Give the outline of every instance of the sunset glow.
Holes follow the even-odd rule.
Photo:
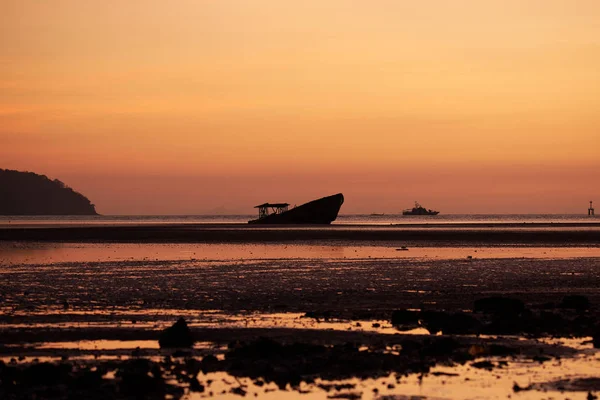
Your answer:
[[[252,206],[266,200],[298,203],[342,191],[346,199],[342,213],[397,212],[418,200],[446,213],[584,213],[590,199],[600,199],[600,4],[597,0],[396,1],[315,1],[290,2],[271,0],[163,1],[9,0],[0,4],[0,168],[32,171],[60,179],[88,196],[102,214],[202,214],[221,208],[233,213],[254,213]]]

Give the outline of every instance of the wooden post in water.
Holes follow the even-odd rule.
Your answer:
[[[593,205],[591,200],[590,202],[590,206],[588,210],[588,216],[593,216],[595,215]]]

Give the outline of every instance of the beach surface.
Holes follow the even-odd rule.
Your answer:
[[[29,226],[0,227],[0,394],[8,398],[67,398],[74,393],[87,398],[188,398],[257,396],[261,398],[329,398],[402,399],[420,395],[424,398],[583,398],[600,390],[600,355],[594,347],[600,301],[600,228],[594,224],[541,224],[368,226],[288,227],[255,228],[241,225]],[[183,316],[195,340],[194,347],[160,348],[158,340],[162,332]],[[476,304],[477,300],[500,297],[517,300],[517,308],[500,311]],[[45,374],[56,378],[51,382],[43,378]]]

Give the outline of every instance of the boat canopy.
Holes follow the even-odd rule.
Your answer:
[[[289,204],[287,203],[266,203],[253,207],[259,209],[259,219],[263,218],[271,214],[280,214],[287,211]],[[270,209],[273,211],[269,212],[269,210]]]
[[[288,207],[290,205],[287,203],[263,203],[265,204],[258,205],[253,208],[261,208],[265,207],[274,208]]]

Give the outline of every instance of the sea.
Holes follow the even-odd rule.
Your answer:
[[[590,216],[583,214],[446,214],[434,216],[405,216],[401,214],[341,214],[332,225],[369,225],[436,224],[461,224],[544,223],[572,223],[577,224],[596,223],[600,222],[600,215]],[[100,215],[96,216],[0,216],[0,226],[15,225],[106,225],[175,224],[244,224],[251,219],[255,219],[256,215]]]

